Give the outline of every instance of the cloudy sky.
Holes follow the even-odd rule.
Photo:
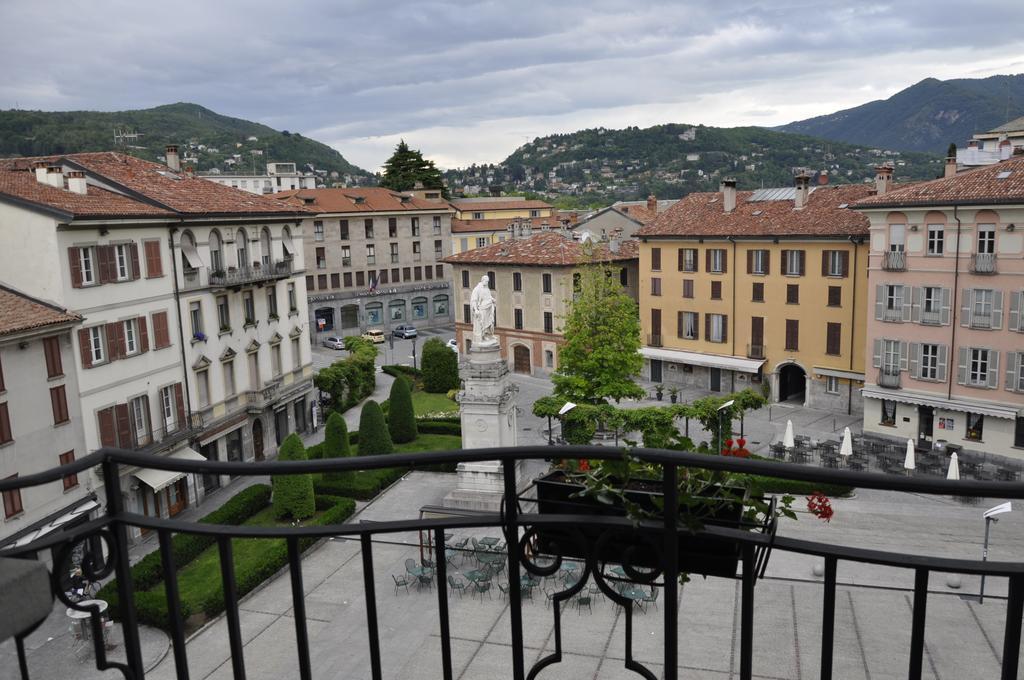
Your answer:
[[[357,0],[232,1],[40,0],[33,2],[0,1],[0,108],[121,110],[189,100],[228,115],[302,133],[330,144],[363,168],[377,169],[401,137],[446,168],[499,160],[535,136],[596,126],[619,127],[675,122],[724,126],[781,124],[887,97],[925,77],[978,77],[1024,70],[1024,3],[1019,0],[904,0],[895,2],[770,0],[762,2],[665,2],[586,0],[520,0],[516,2]]]

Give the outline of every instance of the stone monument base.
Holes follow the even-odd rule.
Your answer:
[[[502,464],[497,460],[471,463],[459,463],[457,467],[457,488],[449,493],[443,500],[442,505],[447,507],[488,512],[498,512],[501,508],[501,503],[504,493],[504,473]],[[523,461],[516,461],[517,492],[529,486],[531,480],[525,478],[523,471]]]

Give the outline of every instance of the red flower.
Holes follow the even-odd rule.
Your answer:
[[[737,440],[737,444],[740,448],[744,448],[746,443],[746,439],[741,437]]]
[[[726,439],[724,443],[726,448],[727,448],[731,449],[733,445],[733,441],[730,437],[730,439]]]
[[[588,459],[580,459],[578,462],[578,466],[580,471],[590,471],[590,466]]]
[[[828,497],[819,491],[815,491],[811,495],[807,497],[807,506],[809,512],[825,522],[829,522],[834,515],[834,511]]]

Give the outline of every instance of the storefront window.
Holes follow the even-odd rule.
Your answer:
[[[389,316],[392,321],[404,320],[405,316],[405,301],[394,301],[389,304]]]
[[[967,427],[965,437],[965,439],[976,441],[982,441],[983,435],[984,416],[980,414],[968,413],[967,416]]]
[[[414,298],[411,303],[412,313],[413,319],[423,319],[427,318],[427,298]]]
[[[382,323],[383,306],[378,303],[372,305],[368,305],[366,309],[367,317],[367,325],[378,325]]]
[[[433,298],[434,314],[436,316],[443,316],[445,317],[449,315],[448,309],[449,299],[447,295],[438,295]]]
[[[882,413],[881,424],[884,425],[895,426],[896,422],[896,402],[891,400],[882,400]]]

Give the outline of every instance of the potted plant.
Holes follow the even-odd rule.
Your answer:
[[[222,278],[225,276],[225,272],[223,269],[217,268],[219,269],[216,269],[211,272],[211,276],[215,278]]]
[[[202,342],[206,341],[207,337],[203,332],[199,331],[194,333],[193,338],[194,341]]]
[[[664,385],[662,384],[657,384],[655,387],[656,397],[658,401],[663,401]]]
[[[673,386],[669,390],[670,400],[673,404],[677,403],[678,395],[680,391],[678,387]]]

